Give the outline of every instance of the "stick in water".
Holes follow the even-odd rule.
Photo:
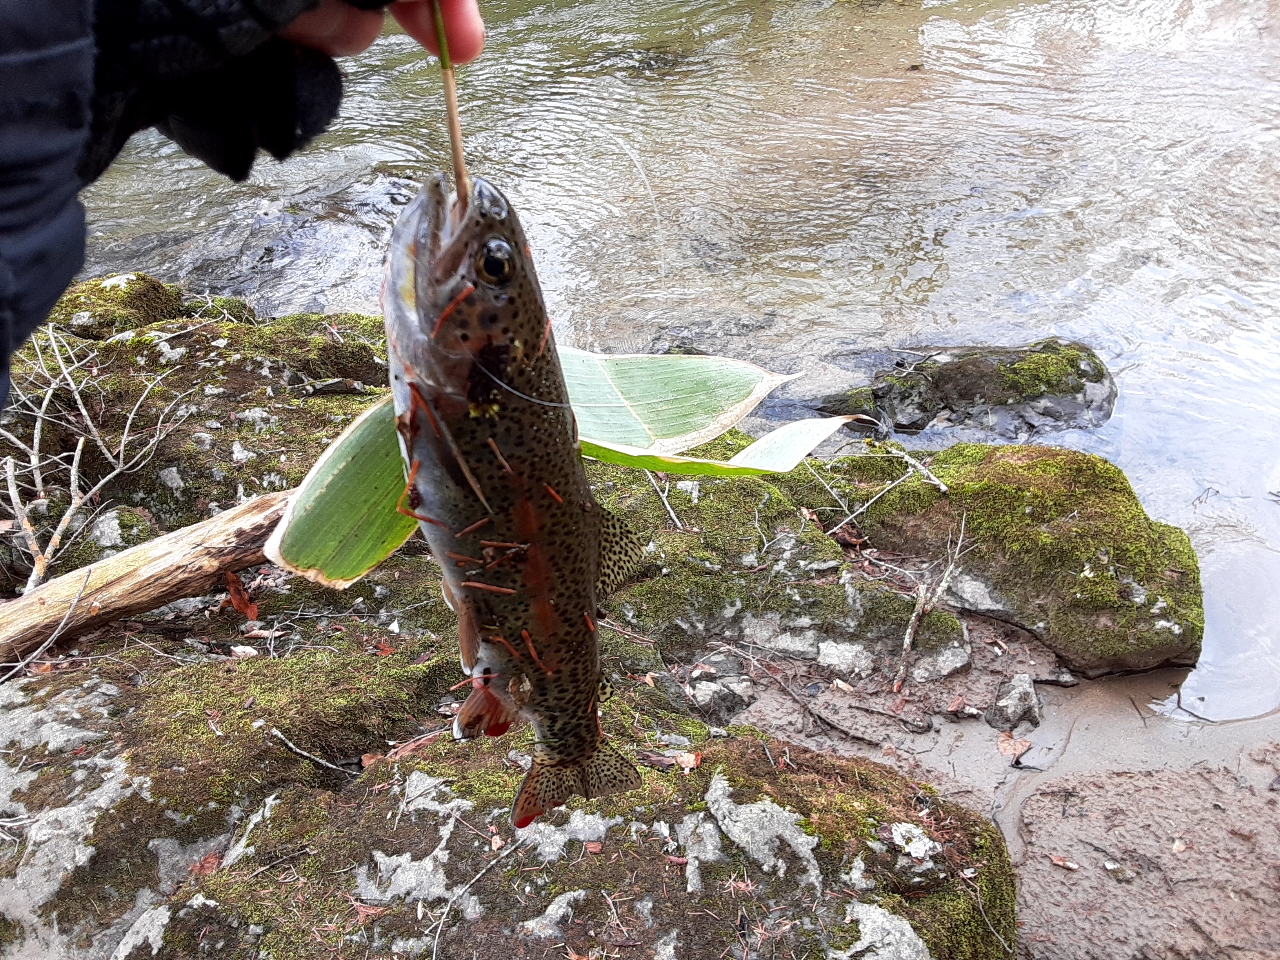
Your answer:
[[[457,100],[454,72],[449,55],[442,14],[438,0],[431,0],[442,75],[455,178],[457,201],[461,208],[465,208],[467,198],[469,194],[469,180],[463,153],[461,128]]]

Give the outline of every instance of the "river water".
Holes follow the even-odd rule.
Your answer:
[[[1104,428],[1051,439],[1109,457],[1126,470],[1152,516],[1188,529],[1201,561],[1208,619],[1203,658],[1181,689],[1182,707],[1214,720],[1254,716],[1280,707],[1280,496],[1280,375],[1280,3],[1242,0],[1063,0],[1023,3],[589,0],[484,4],[490,34],[486,54],[458,77],[471,166],[505,189],[526,223],[561,342],[612,352],[648,352],[679,344],[753,360],[778,371],[810,374],[785,388],[777,406],[849,385],[859,352],[922,344],[1020,344],[1052,333],[1089,342],[1115,371],[1121,392],[1116,414]],[[448,165],[437,69],[406,37],[389,31],[368,53],[345,63],[349,83],[341,119],[308,153],[283,165],[264,159],[246,185],[227,184],[154,134],[139,135],[88,197],[91,272],[140,268],[193,289],[247,296],[262,314],[326,310],[376,311],[380,266],[392,221],[426,173]]]

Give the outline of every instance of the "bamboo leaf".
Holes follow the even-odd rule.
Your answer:
[[[366,410],[324,452],[294,494],[282,520],[265,547],[265,553],[272,562],[322,585],[341,589],[355,582],[398,548],[415,531],[416,521],[395,511],[404,486],[404,465],[396,434],[392,400],[389,395]]]
[[[711,356],[602,356],[564,348],[560,353],[586,456],[610,463],[683,475],[746,476],[789,471],[850,417],[811,419],[788,424],[758,440],[727,462],[678,456],[677,452],[717,437],[751,411],[770,390],[792,378],[773,374],[752,364]],[[328,447],[296,491],[282,520],[266,547],[267,556],[276,564],[326,586],[342,588],[352,584],[396,550],[412,533],[417,523],[394,509],[404,489],[404,469],[390,396],[371,406]]]
[[[673,454],[712,440],[739,422],[772,390],[797,376],[777,375],[748,362],[721,357],[693,355],[604,355],[563,347],[558,352],[581,436],[599,444],[657,454]]]

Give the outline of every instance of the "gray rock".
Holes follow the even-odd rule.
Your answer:
[[[162,484],[170,490],[176,495],[180,495],[185,486],[185,484],[181,477],[179,470],[176,466],[171,466],[160,470],[158,474],[158,478]]]
[[[986,723],[999,730],[1011,730],[1024,720],[1029,722],[1034,726],[1038,726],[1042,718],[1041,705],[1031,675],[1023,673],[1015,675],[1012,679],[1001,684],[998,690],[996,700],[988,709],[985,715]]]
[[[938,680],[956,673],[969,670],[972,664],[970,649],[960,645],[952,645],[920,659],[913,668],[911,672],[912,679],[919,684]]]
[[[1100,426],[1111,416],[1117,394],[1116,384],[1100,359],[1087,345],[1051,338],[1022,348],[974,347],[916,348],[909,357],[894,357],[890,368],[876,370],[871,385],[824,398],[820,406],[824,412],[835,414],[863,414],[892,429],[913,434],[929,427],[968,427],[1019,441],[1044,432]]]
[[[839,674],[850,677],[864,678],[871,675],[875,669],[875,659],[863,644],[832,641],[820,641],[818,647],[818,664],[829,667]]]

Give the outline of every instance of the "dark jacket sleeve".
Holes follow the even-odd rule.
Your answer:
[[[75,170],[88,137],[94,61],[92,0],[48,0],[38,3],[0,3],[0,409],[8,392],[8,361],[12,353],[46,315],[84,261],[84,213],[76,197],[80,182]]]
[[[331,58],[293,45],[272,36],[319,0],[0,0],[0,410],[8,390],[8,358],[45,317],[84,260],[84,216],[75,193],[102,173],[134,132],[153,126],[218,171],[236,180],[245,179],[260,149],[281,160],[319,135],[336,115],[341,97],[341,76]],[[347,0],[351,5],[373,10],[388,0]]]

